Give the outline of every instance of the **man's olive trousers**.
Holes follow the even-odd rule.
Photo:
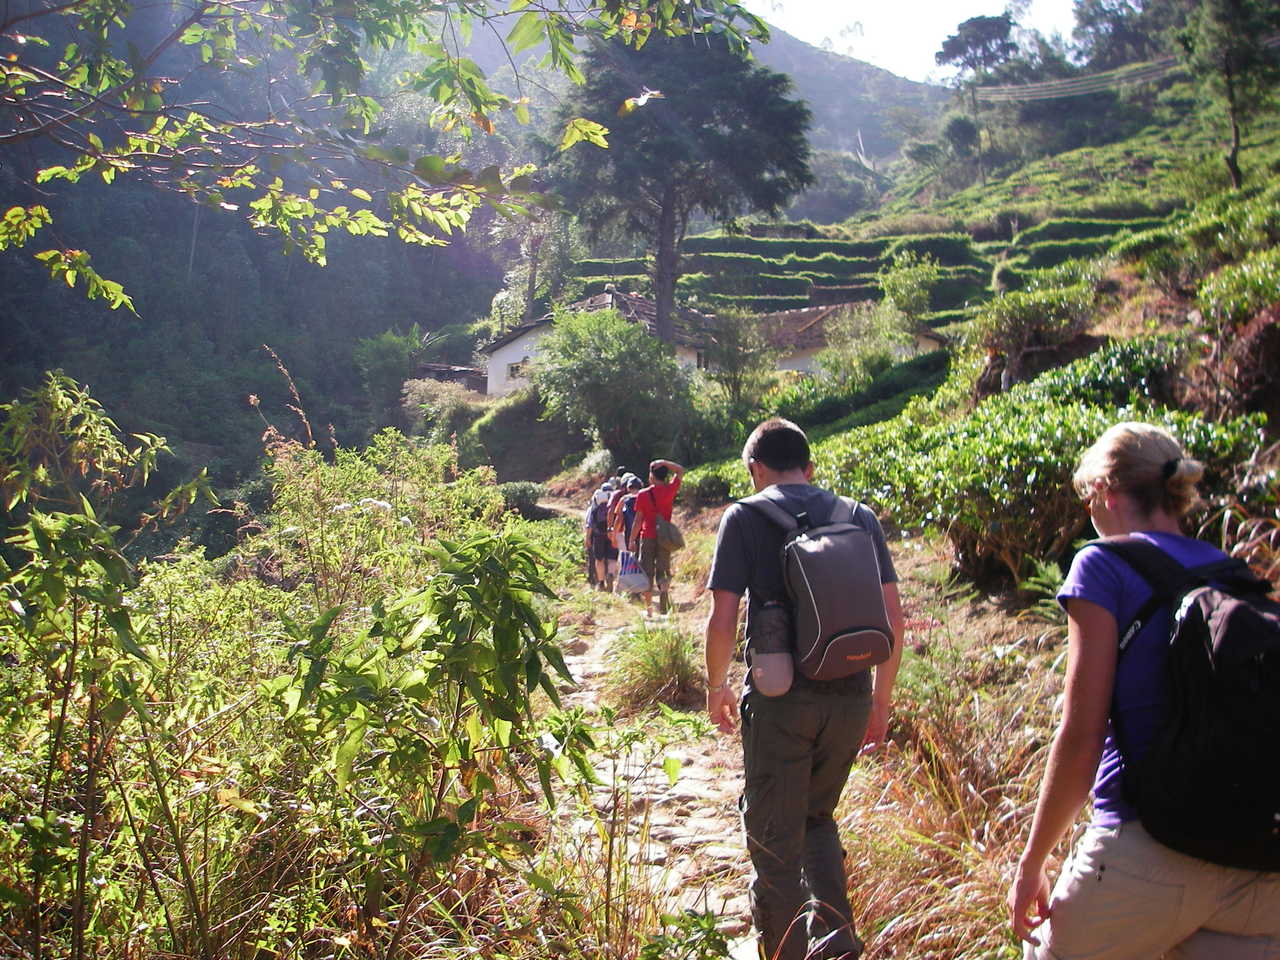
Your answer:
[[[845,692],[821,692],[799,684],[782,697],[769,698],[751,690],[742,703],[742,729],[746,782],[740,806],[754,873],[750,887],[751,911],[767,960],[802,960],[806,957],[855,960],[863,948],[854,931],[841,846],[833,813],[862,742],[871,708],[871,673],[859,675],[866,683],[842,681]]]

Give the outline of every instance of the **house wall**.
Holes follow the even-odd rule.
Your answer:
[[[776,369],[811,373],[816,372],[818,368],[815,356],[820,352],[820,348],[808,348],[779,358]]]
[[[488,355],[486,387],[486,393],[490,395],[506,395],[530,382],[527,376],[509,376],[511,364],[523,364],[537,356],[537,343],[550,329],[550,324],[529,331],[512,341],[498,348]]]
[[[549,324],[530,331],[494,351],[488,356],[486,393],[490,395],[506,395],[523,386],[528,385],[528,377],[510,377],[509,372],[511,364],[525,363],[538,355],[537,343],[552,328]],[[676,360],[682,367],[696,367],[698,351],[691,347],[678,345],[676,349]]]

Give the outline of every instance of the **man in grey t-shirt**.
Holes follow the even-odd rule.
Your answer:
[[[894,641],[891,659],[873,669],[837,681],[812,681],[797,672],[790,691],[778,697],[766,697],[746,684],[741,703],[745,782],[740,805],[754,872],[750,888],[751,908],[763,957],[780,960],[856,960],[863,950],[854,930],[834,809],[859,751],[880,744],[886,735],[892,689],[901,657],[903,621],[896,573],[878,522],[864,509],[872,534]],[[712,720],[725,734],[735,730],[740,706],[728,683],[728,670],[736,644],[741,595],[748,595],[748,621],[766,602],[786,600],[781,561],[782,529],[753,509],[735,503],[722,516],[709,582],[714,604],[706,625],[707,709]],[[774,418],[758,426],[744,446],[743,459],[757,492],[775,486],[795,515],[805,511],[815,525],[825,521],[835,503],[835,495],[810,484],[813,470],[807,438],[798,425]]]

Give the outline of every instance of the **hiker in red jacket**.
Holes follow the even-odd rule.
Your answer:
[[[659,459],[650,463],[649,470],[649,486],[640,491],[635,500],[635,519],[633,523],[630,544],[631,551],[637,554],[641,566],[650,580],[650,589],[644,593],[646,612],[652,615],[654,587],[659,593],[661,614],[670,612],[671,552],[660,547],[657,538],[657,517],[660,515],[670,522],[674,500],[679,489],[684,471],[682,466],[669,460]]]

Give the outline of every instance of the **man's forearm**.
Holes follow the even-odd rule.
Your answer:
[[[713,591],[713,606],[705,627],[705,660],[709,687],[718,687],[726,682],[737,638],[737,622],[739,598],[725,591]]]
[[[902,659],[905,634],[905,621],[897,583],[883,584],[883,590],[886,610],[892,635],[892,650],[889,659],[875,668],[873,687],[873,701],[886,709],[891,702],[893,689]]]

